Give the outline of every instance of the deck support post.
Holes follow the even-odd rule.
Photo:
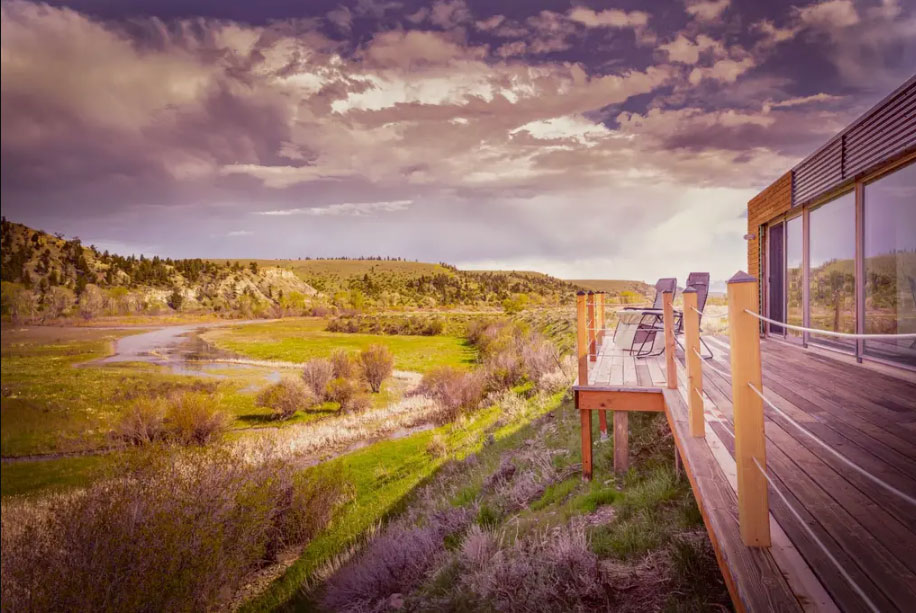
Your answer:
[[[674,294],[670,291],[663,292],[663,314],[667,387],[671,389],[677,389],[677,377],[675,357],[675,337],[673,307],[673,300]]]
[[[596,342],[597,324],[595,297],[594,292],[589,291],[587,295],[588,346],[589,356],[589,360],[593,362],[597,361],[597,346]]]
[[[581,291],[577,293],[577,335],[578,385],[583,386],[588,385],[588,370],[589,350],[587,298],[585,292]],[[582,474],[584,480],[590,480],[592,475],[592,448],[591,413],[590,409],[579,409],[580,414],[581,436]],[[578,395],[576,392],[576,407],[579,408]]]
[[[702,395],[703,391],[702,362],[700,355],[699,316],[697,312],[697,293],[695,288],[689,286],[683,291],[684,307],[683,314],[685,333],[685,356],[687,369],[688,415],[689,434],[693,437],[705,437],[704,405]]]
[[[614,467],[615,473],[620,474],[626,473],[628,469],[629,456],[628,445],[628,417],[629,413],[626,411],[613,411],[613,417],[614,451],[613,449]]]
[[[770,547],[769,511],[767,481],[757,464],[766,468],[764,416],[762,399],[751,389],[750,384],[762,391],[761,375],[760,328],[757,319],[745,311],[757,312],[758,282],[756,278],[743,272],[738,272],[728,282],[728,317],[734,413],[735,452],[738,486],[738,503],[740,534],[745,545],[755,547]]]

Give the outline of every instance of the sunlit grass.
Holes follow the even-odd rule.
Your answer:
[[[424,372],[441,365],[468,367],[476,360],[476,351],[462,338],[446,336],[423,336],[356,334],[327,332],[325,320],[313,318],[234,326],[208,332],[203,337],[219,347],[253,359],[295,362],[303,362],[316,357],[328,357],[336,348],[356,353],[373,344],[386,345],[395,357],[395,369]]]

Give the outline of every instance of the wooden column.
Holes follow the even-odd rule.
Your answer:
[[[613,411],[614,457],[614,471],[619,474],[625,473],[628,469],[628,417],[629,413],[626,411]]]
[[[694,287],[688,287],[683,291],[684,307],[683,313],[685,334],[685,346],[688,388],[688,421],[690,435],[694,437],[705,437],[704,407],[702,395],[703,388],[702,365],[702,360],[699,354],[700,348],[699,324],[700,318],[696,310],[697,306],[697,293]]]
[[[671,389],[677,389],[677,378],[675,356],[675,337],[673,307],[673,292],[667,291],[663,293],[663,313],[664,329],[667,387]]]
[[[597,322],[595,304],[595,296],[594,292],[589,291],[587,295],[588,346],[589,356],[589,360],[593,362],[597,361],[597,353],[596,336]]]
[[[604,292],[597,292],[595,295],[595,306],[596,334],[595,336],[597,349],[596,354],[602,350],[605,333],[605,296]],[[605,442],[608,438],[607,410],[598,410],[600,439]]]
[[[598,292],[596,295],[596,311],[598,324],[596,338],[599,348],[603,343],[605,332],[605,292]]]
[[[728,317],[731,358],[732,394],[734,409],[735,457],[737,470],[739,519],[740,530],[743,541],[747,546],[770,547],[769,512],[767,482],[757,463],[766,468],[764,419],[762,399],[749,387],[750,383],[762,392],[759,322],[745,310],[757,311],[758,283],[756,278],[743,272],[739,272],[728,281]]]
[[[577,295],[577,347],[578,369],[578,386],[588,385],[588,319],[587,298],[585,292],[579,291]],[[591,424],[591,411],[587,409],[580,409],[582,471],[583,479],[591,480],[592,472],[592,447]],[[575,402],[578,409],[578,395]]]

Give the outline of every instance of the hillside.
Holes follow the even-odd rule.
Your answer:
[[[155,314],[164,310],[201,310],[213,312],[233,312],[245,315],[258,315],[271,309],[304,308],[308,297],[317,295],[316,290],[290,271],[275,267],[244,266],[237,262],[213,263],[198,259],[178,260],[117,255],[99,251],[93,246],[84,246],[78,238],[66,239],[61,235],[52,235],[4,219],[2,223],[2,257],[3,307],[4,314],[30,318],[37,316],[56,318],[77,311],[86,318],[101,314],[117,315],[139,313]]]
[[[268,266],[290,271],[337,303],[345,302],[350,294],[358,294],[365,301],[382,306],[394,306],[403,305],[425,307],[448,305],[497,305],[517,295],[524,294],[528,297],[528,304],[553,304],[570,300],[578,287],[570,283],[542,273],[526,271],[473,271],[461,270],[449,264],[406,261],[398,259],[366,258],[358,259],[248,260],[239,260],[246,265],[253,262],[259,266]],[[226,260],[209,260],[220,265]]]
[[[654,287],[643,281],[630,280],[581,279],[583,280],[569,280],[569,282],[586,290],[606,292],[612,300],[624,303],[637,303],[646,300],[650,301],[655,293]]]
[[[462,271],[451,265],[378,258],[352,259],[250,260],[176,259],[112,254],[84,244],[77,238],[67,239],[61,234],[52,235],[4,219],[2,223],[2,250],[3,314],[18,319],[49,319],[78,314],[87,318],[104,315],[154,314],[177,311],[219,313],[245,317],[299,315],[337,309],[362,310],[369,307],[509,306],[516,309],[530,305],[555,304],[570,301],[578,286],[541,273],[510,271]]]

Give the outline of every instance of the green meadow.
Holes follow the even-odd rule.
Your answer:
[[[463,338],[452,336],[427,336],[383,335],[329,332],[325,330],[326,321],[317,317],[233,326],[206,332],[203,337],[218,347],[253,359],[304,362],[312,358],[327,357],[338,348],[354,353],[358,352],[373,344],[385,345],[395,357],[394,369],[424,373],[438,366],[470,367],[476,361],[476,352]]]

